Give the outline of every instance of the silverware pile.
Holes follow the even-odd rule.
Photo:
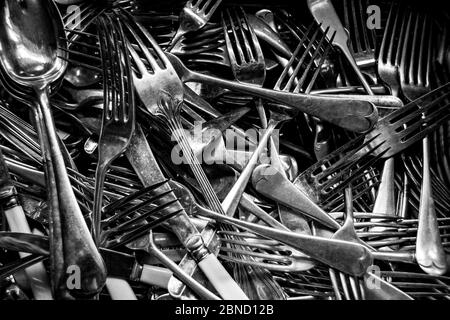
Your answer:
[[[0,5],[0,204],[3,214],[0,235],[0,300],[100,299],[127,300],[195,299],[281,300],[450,299],[450,56],[449,15],[441,9],[388,0],[304,0],[296,10],[281,2],[196,0],[155,3],[142,0],[93,1],[5,0]]]

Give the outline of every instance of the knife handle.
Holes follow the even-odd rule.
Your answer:
[[[132,289],[126,280],[118,278],[112,277],[107,277],[106,282],[106,286],[109,293],[113,301],[114,300],[137,300],[137,298],[134,293]]]
[[[140,274],[139,280],[140,282],[159,287],[166,289],[168,288],[168,283],[173,274],[169,269],[155,266],[148,265],[144,264],[142,267],[141,276]]]
[[[3,188],[0,192],[0,204],[4,212],[9,227],[12,232],[31,233],[31,230],[22,207],[19,203],[16,190],[14,186],[12,186]],[[39,262],[25,269],[25,272],[29,280],[33,294],[36,300],[53,300],[50,284],[46,270],[43,263]],[[21,252],[19,254],[22,258],[30,254]]]
[[[205,275],[222,298],[226,300],[250,300],[243,291],[235,281],[229,274],[228,272],[218,260],[214,254],[209,254],[197,263],[198,265]]]

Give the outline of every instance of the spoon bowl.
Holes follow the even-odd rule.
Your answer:
[[[33,0],[25,1],[6,1],[0,9],[0,24],[5,27],[0,29],[0,54],[2,67],[13,81],[24,86],[42,88],[60,78],[67,68],[67,51],[63,50],[67,45],[61,16],[55,5],[42,5],[42,1]]]

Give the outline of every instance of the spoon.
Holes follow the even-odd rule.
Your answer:
[[[66,74],[65,72],[64,79],[72,85],[77,88],[82,88],[91,86],[99,82],[101,79],[100,73],[91,69],[85,67],[79,66],[75,66],[68,68]]]
[[[59,11],[52,0],[25,0],[21,1],[5,0],[0,8],[0,63],[4,73],[14,82],[25,91],[30,88],[34,90],[38,102],[34,108],[38,131],[45,161],[45,173],[51,207],[51,268],[53,289],[57,298],[92,297],[99,293],[105,283],[106,277],[105,265],[92,239],[70,184],[57,136],[49,102],[49,86],[61,78],[68,66],[64,58],[67,54],[61,48],[66,47],[64,28]],[[66,282],[71,274],[66,272],[70,266],[78,266],[82,275],[80,285],[70,289]]]

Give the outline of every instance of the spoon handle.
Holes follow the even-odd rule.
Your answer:
[[[436,212],[431,185],[430,158],[429,149],[429,138],[427,137],[422,140],[423,146],[423,178],[420,195],[420,201],[416,247],[416,258],[419,265],[422,269],[429,274],[436,275],[442,275],[446,273],[447,269],[446,254],[441,241],[438,222],[437,221]]]
[[[365,132],[371,129],[378,119],[378,113],[376,108],[372,103],[359,99],[331,96],[326,97],[287,92],[267,89],[227,80],[191,71],[184,81],[185,82],[191,81],[204,83],[221,87],[253,95],[279,103],[285,104],[305,113],[354,132]]]
[[[36,89],[39,102],[36,114],[45,167],[45,174],[51,203],[50,226],[51,262],[53,277],[53,286],[56,296],[70,298],[69,295],[84,297],[92,297],[100,292],[106,281],[106,268],[101,256],[94,243],[77,202],[70,183],[57,136],[48,98],[47,89]]]

